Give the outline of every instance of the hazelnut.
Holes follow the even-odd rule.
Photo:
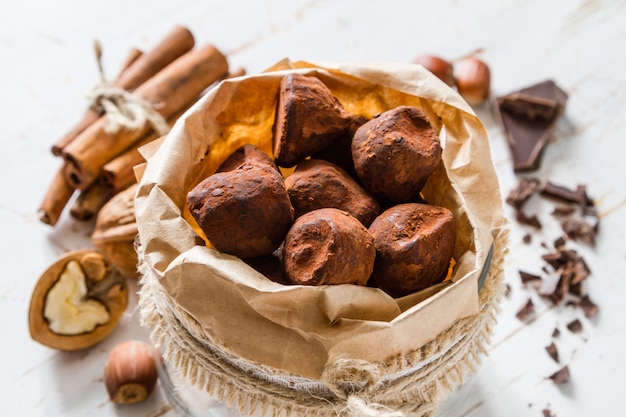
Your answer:
[[[132,340],[120,343],[110,352],[105,366],[104,377],[106,388],[111,400],[118,404],[134,404],[144,401],[152,392],[156,384],[158,377],[155,355],[156,350],[144,342]]]
[[[480,104],[488,98],[490,93],[490,70],[487,64],[478,58],[471,57],[460,60],[454,65],[454,73],[457,89],[460,95],[471,105]]]
[[[98,252],[86,249],[67,253],[50,266],[39,279],[32,294],[29,310],[29,328],[32,339],[51,348],[68,351],[78,350],[90,347],[104,339],[115,329],[127,306],[128,290],[124,279]]]
[[[421,55],[416,58],[413,63],[421,65],[432,73],[448,85],[453,87],[455,84],[453,65],[448,61],[436,55]]]

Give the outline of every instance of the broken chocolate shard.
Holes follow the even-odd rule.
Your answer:
[[[582,331],[583,327],[581,321],[578,319],[576,319],[567,324],[567,328],[573,333],[579,333]]]
[[[560,293],[558,292],[559,286],[561,280],[561,276],[553,272],[543,279],[540,286],[537,291],[539,295],[550,298],[553,302],[558,303],[560,300]]]
[[[597,223],[593,224],[588,222],[584,219],[566,218],[561,223],[561,228],[568,237],[574,240],[582,241],[590,245],[595,246],[597,230]]]
[[[533,281],[540,281],[541,279],[542,278],[538,275],[519,270],[518,273],[519,271],[520,278],[523,284],[526,284]]]
[[[539,188],[540,183],[538,179],[534,178],[525,178],[520,180],[515,188],[511,190],[506,199],[506,203],[519,210],[531,196],[532,197]]]
[[[591,300],[588,295],[584,295],[581,299],[579,305],[579,306],[583,311],[585,315],[587,318],[591,318],[595,316],[598,312],[599,308],[597,304],[596,304],[592,301]]]
[[[586,192],[586,186],[579,184],[575,190],[570,189],[564,186],[555,184],[549,181],[542,187],[541,194],[545,196],[550,197],[564,201],[578,204],[582,206],[587,205],[588,198]]]
[[[566,238],[562,236],[554,240],[554,247],[557,249],[563,248],[565,246],[566,242]]]
[[[552,212],[553,215],[558,216],[568,216],[573,214],[576,210],[577,209],[573,206],[569,206],[559,205],[560,206],[555,206]]]
[[[537,170],[544,150],[550,139],[556,123],[563,112],[568,98],[567,94],[551,80],[547,80],[500,97],[496,99],[496,108],[513,157],[513,167],[516,172]]]
[[[522,209],[518,209],[516,212],[516,220],[521,224],[527,225],[538,229],[541,229],[542,226],[537,216],[535,215],[527,215]]]
[[[516,316],[518,319],[523,321],[527,319],[529,315],[533,313],[535,311],[534,306],[534,304],[530,298],[529,298],[525,304],[522,307],[516,314]]]
[[[565,366],[560,369],[548,377],[557,385],[559,385],[566,384],[570,379],[570,372],[568,366]]]
[[[550,357],[557,363],[559,363],[559,355],[558,350],[553,341],[552,343],[545,348]]]

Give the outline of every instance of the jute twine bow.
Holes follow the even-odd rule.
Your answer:
[[[361,360],[338,360],[331,366],[326,368],[324,372],[323,379],[330,390],[338,397],[346,401],[346,406],[343,412],[350,416],[359,417],[403,417],[406,415],[401,411],[392,409],[384,405],[373,402],[366,399],[377,387],[381,377],[381,372],[377,365]]]
[[[148,122],[160,136],[169,132],[170,128],[167,122],[162,115],[157,112],[153,104],[119,87],[113,85],[105,79],[102,63],[102,49],[100,43],[96,40],[94,44],[97,62],[101,80],[86,96],[92,101],[92,106],[95,110],[106,113],[107,117],[104,128],[108,133],[116,133],[123,128],[132,129],[138,129],[143,128]]]

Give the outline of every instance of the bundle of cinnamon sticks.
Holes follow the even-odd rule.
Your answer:
[[[133,167],[143,161],[138,148],[159,137],[160,133],[148,123],[140,127],[122,127],[112,131],[108,128],[109,116],[101,106],[92,105],[88,108],[83,117],[72,129],[52,146],[52,153],[62,159],[61,166],[52,181],[38,211],[39,218],[42,222],[54,226],[73,196],[77,194],[70,211],[71,216],[80,220],[94,219],[102,206],[114,195],[127,188],[135,182]],[[166,35],[152,50],[145,53],[137,49],[131,49],[118,75],[110,84],[151,105],[153,110],[171,126],[202,94],[211,85],[229,76],[227,58],[211,44],[196,49],[193,35],[187,28],[178,26]]]

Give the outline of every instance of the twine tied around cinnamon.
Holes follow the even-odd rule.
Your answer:
[[[92,106],[95,110],[104,112],[107,116],[107,119],[103,129],[109,133],[117,133],[121,128],[134,129],[139,129],[149,123],[159,135],[164,135],[168,133],[170,128],[164,117],[156,111],[155,105],[128,91],[116,86],[108,82],[104,74],[102,62],[102,47],[96,39],[94,46],[101,81],[88,93],[87,97],[92,101]]]

